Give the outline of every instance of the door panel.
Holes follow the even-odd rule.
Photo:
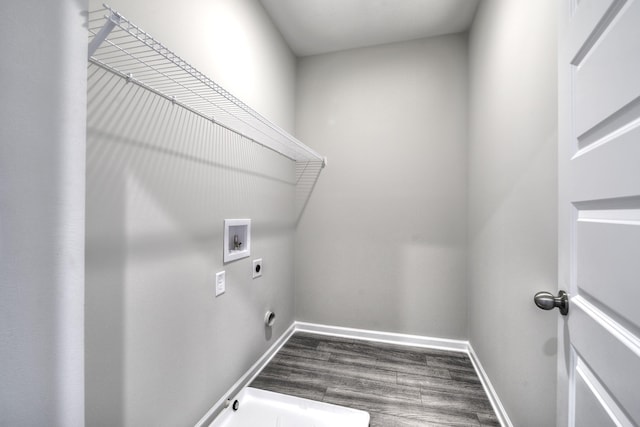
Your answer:
[[[571,61],[574,66],[576,136],[579,138],[605,120],[611,120],[612,115],[634,100],[640,92],[640,62],[629,59],[637,56],[640,48],[640,40],[637,36],[637,24],[640,20],[640,7],[633,2],[615,1],[589,33],[601,36],[597,38],[588,37],[584,45],[580,47]],[[618,13],[607,13],[612,8]],[[579,10],[586,5],[579,5]],[[576,14],[576,19],[582,17]]]
[[[559,320],[558,409],[558,425],[579,426],[640,425],[640,254],[640,0],[566,0],[562,9],[559,50],[559,199],[559,287],[568,289],[570,300],[569,315]]]
[[[600,203],[591,205],[601,206],[604,210],[610,205],[615,209],[617,201],[607,203],[606,199],[611,198],[631,197],[635,195],[637,190],[637,183],[640,179],[640,168],[638,162],[640,155],[640,145],[638,141],[640,137],[640,128],[639,123],[622,123],[605,137],[580,151],[573,157],[570,180],[574,183],[572,190],[572,196],[577,200],[587,201],[604,200]],[[617,165],[614,169],[606,166],[611,164]],[[636,118],[640,115],[637,111]]]
[[[580,243],[576,244],[578,252],[576,276],[579,294],[587,293],[590,301],[595,301],[607,311],[612,311],[609,307],[615,307],[613,316],[620,316],[623,320],[618,320],[631,328],[635,325],[640,325],[640,311],[637,306],[640,301],[640,286],[637,286],[637,279],[640,275],[640,220],[637,224],[619,223],[614,222],[608,223],[604,221],[628,221],[625,215],[615,216],[621,211],[611,210],[609,215],[591,215],[586,218],[579,218],[577,237]],[[615,283],[615,293],[612,288],[611,283]],[[638,209],[634,216],[640,214]]]
[[[576,425],[585,425],[589,422],[594,422],[603,427],[610,426],[616,426],[616,424],[609,415],[605,406],[600,403],[592,389],[586,384],[582,376],[578,376],[576,386],[576,405],[585,409],[578,412],[576,420]]]
[[[571,61],[579,64],[593,43],[589,40],[598,37],[598,32],[594,33],[594,29],[598,28],[598,24],[607,14],[609,9],[613,10],[620,1],[616,0],[584,0],[576,2],[575,9],[573,13],[568,43],[568,49],[573,55]]]
[[[577,407],[581,408],[576,414],[575,426],[582,426],[595,425],[604,427],[609,426],[626,426],[631,424],[627,417],[622,412],[606,390],[589,369],[583,364],[579,364],[576,368],[576,394],[575,398]]]
[[[611,311],[610,307],[615,307],[615,315],[619,315],[622,319],[615,319],[631,328],[640,324],[640,288],[637,284],[637,279],[640,275],[640,214],[640,209],[630,213],[619,210],[605,211],[608,215],[601,215],[599,210],[579,219],[577,235],[577,281],[579,294],[587,293],[592,301],[596,301],[607,311]],[[615,293],[610,283],[615,283]],[[630,219],[637,223],[627,223]]]
[[[571,329],[571,341],[578,360],[592,370],[614,400],[620,403],[632,419],[640,421],[640,405],[638,405],[638,386],[640,382],[640,348],[631,340],[624,336],[625,332],[619,325],[600,310],[596,304],[591,304],[580,297],[576,297],[572,300]],[[576,412],[579,413],[582,408],[576,405]]]

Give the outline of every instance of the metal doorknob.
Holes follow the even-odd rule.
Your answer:
[[[539,292],[535,294],[534,299],[535,304],[540,308],[544,310],[551,310],[557,307],[562,315],[567,315],[569,308],[569,301],[568,296],[566,292],[560,289],[558,296],[554,296],[554,295],[548,292]]]

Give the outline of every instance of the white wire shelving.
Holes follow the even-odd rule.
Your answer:
[[[89,13],[89,44],[88,57],[89,61],[120,76],[129,82],[140,86],[188,110],[279,154],[298,162],[302,161],[319,162],[324,166],[327,160],[322,156],[252,109],[205,75],[196,69],[115,10],[105,4],[103,8]]]

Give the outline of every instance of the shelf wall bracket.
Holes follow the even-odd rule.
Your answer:
[[[89,44],[88,49],[88,60],[92,57],[95,52],[109,35],[116,25],[119,25],[121,21],[121,17],[118,13],[111,11],[109,16],[101,29],[94,37]]]

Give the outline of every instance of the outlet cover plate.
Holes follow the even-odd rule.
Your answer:
[[[253,260],[253,276],[252,276],[254,279],[262,276],[263,270],[262,259],[261,258]]]
[[[222,294],[226,291],[226,276],[225,271],[221,271],[221,272],[216,273],[215,286],[215,293],[216,297]]]

